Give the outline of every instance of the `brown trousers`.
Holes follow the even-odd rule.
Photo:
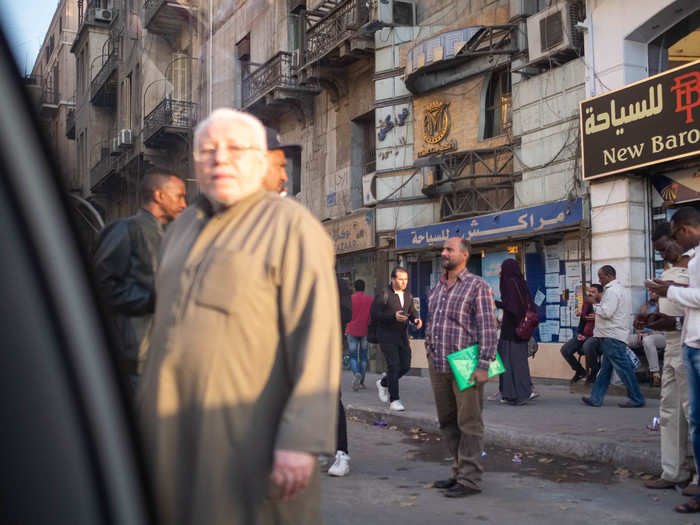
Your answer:
[[[430,362],[430,377],[435,400],[439,425],[453,459],[453,477],[460,483],[470,488],[481,490],[481,482],[483,469],[479,461],[483,448],[483,436],[484,428],[482,416],[484,386],[473,386],[464,390],[460,391],[451,372],[436,372]]]

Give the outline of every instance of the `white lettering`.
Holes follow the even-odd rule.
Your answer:
[[[603,151],[603,155],[604,165],[608,165],[608,162],[614,163],[616,162],[615,155],[615,148],[612,148],[612,152],[611,153],[608,149]]]
[[[688,142],[692,144],[693,144],[697,143],[700,139],[700,132],[697,128],[688,132]]]
[[[652,144],[652,153],[657,153],[663,150],[664,146],[663,147],[662,136],[654,136],[651,138]]]

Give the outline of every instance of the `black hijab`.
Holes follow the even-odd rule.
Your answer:
[[[527,310],[532,307],[533,301],[529,290],[520,268],[520,264],[514,259],[506,259],[502,264],[499,283],[501,296],[501,302],[507,305],[507,309],[513,312],[518,312],[518,317],[522,318]]]

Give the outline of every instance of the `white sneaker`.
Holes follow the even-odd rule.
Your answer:
[[[406,409],[405,408],[400,400],[396,400],[390,403],[390,410],[399,411],[403,411]]]
[[[386,375],[384,373],[375,383],[377,387],[378,391],[378,396],[380,400],[385,403],[389,402],[390,398],[389,395],[388,388],[381,385],[382,378]]]
[[[349,464],[350,456],[346,453],[342,451],[337,451],[335,461],[331,467],[329,468],[328,473],[331,476],[340,477],[345,476],[350,473],[350,468]]]

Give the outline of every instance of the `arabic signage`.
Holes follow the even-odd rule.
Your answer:
[[[700,60],[616,90],[581,102],[580,107],[580,118],[584,180],[591,179],[684,157],[700,154],[700,108],[700,65]]]
[[[483,240],[502,238],[530,233],[537,233],[555,228],[574,225],[580,222],[583,217],[583,200],[579,198],[574,201],[560,201],[543,205],[481,216],[463,220],[440,223],[418,228],[398,230],[396,234],[396,248],[403,249],[434,245],[440,245],[451,236],[464,237],[473,242],[479,242]]]
[[[335,246],[336,254],[340,254],[373,248],[375,245],[375,220],[374,211],[366,211],[340,219],[323,223],[324,226],[333,240]]]

